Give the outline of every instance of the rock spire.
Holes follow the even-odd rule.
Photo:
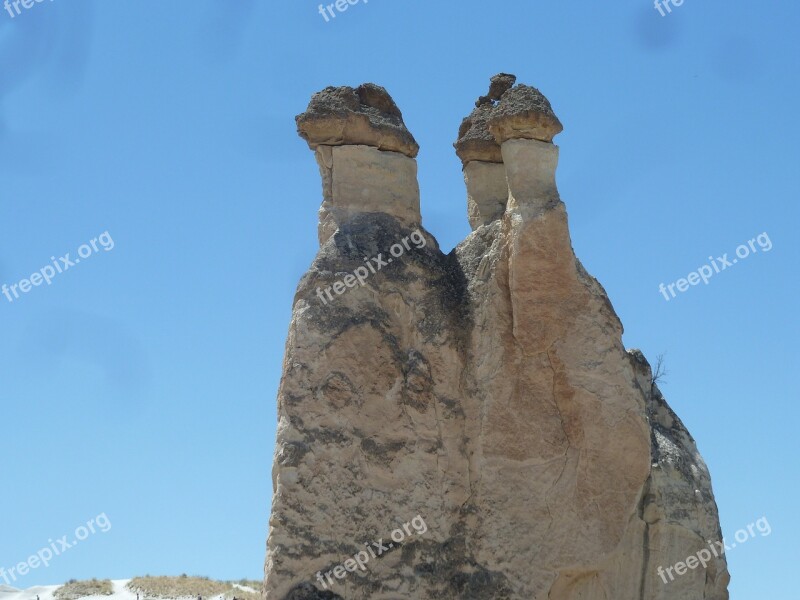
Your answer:
[[[623,347],[622,326],[603,287],[586,271],[572,250],[566,210],[555,185],[558,149],[551,141],[562,128],[547,99],[534,88],[516,84],[513,75],[499,74],[463,124],[455,147],[464,164],[472,233],[446,256],[420,223],[414,142],[386,90],[369,84],[355,88],[329,88],[315,96],[297,126],[315,152],[323,180],[319,252],[297,288],[278,398],[278,428],[273,470],[274,493],[265,570],[266,600],[728,600],[725,556],[711,556],[702,564],[666,580],[667,570],[722,538],[708,470],[689,432],[664,399],[642,352]]]

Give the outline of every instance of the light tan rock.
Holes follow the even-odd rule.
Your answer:
[[[504,165],[495,163],[478,161],[470,161],[465,165],[463,170],[467,193],[468,219],[473,230],[480,226],[502,218],[506,208],[509,192]]]
[[[420,200],[416,161],[400,153],[381,151],[373,147],[348,145],[344,146],[319,146],[315,153],[323,184],[323,201],[319,213],[319,239],[322,246],[336,230],[340,223],[346,222],[358,213],[387,213],[410,224],[420,223]]]
[[[555,175],[559,155],[558,147],[550,143],[525,139],[510,139],[501,145],[510,195],[507,208],[512,211],[524,210],[529,217],[538,214],[546,209],[555,207],[559,201]]]
[[[659,392],[643,354],[623,347],[622,326],[602,286],[587,273],[572,251],[565,208],[555,185],[558,148],[513,129],[515,136],[501,142],[503,164],[466,163],[465,174],[475,230],[447,256],[419,223],[415,171],[410,158],[355,145],[318,150],[325,200],[326,238],[296,294],[278,400],[279,423],[273,474],[274,493],[266,564],[265,596],[274,600],[727,600],[728,573],[723,556],[665,585],[657,571],[684,560],[720,537],[718,516],[707,469],[690,435]],[[318,293],[365,265],[364,257],[384,256],[403,239],[418,241],[330,303]],[[381,539],[388,549],[355,573],[335,568]],[[401,544],[387,547],[391,536],[406,526]],[[425,531],[408,529],[416,515],[425,520]],[[504,186],[509,198],[504,212],[498,216]]]

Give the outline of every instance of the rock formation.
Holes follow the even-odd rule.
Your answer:
[[[455,149],[463,161],[472,233],[446,256],[421,225],[414,142],[397,107],[383,88],[369,84],[356,88],[329,88],[314,96],[307,112],[297,118],[298,130],[316,154],[323,182],[319,253],[297,289],[278,399],[279,422],[273,475],[274,493],[266,565],[265,595],[268,600],[361,599],[600,600],[727,600],[727,567],[722,555],[665,583],[659,573],[722,538],[708,471],[690,435],[661,395],[643,353],[622,347],[622,326],[601,285],[585,270],[572,251],[566,212],[554,182],[559,150],[551,140],[563,129],[546,98],[536,88],[515,84],[515,77],[501,73],[461,127]]]
[[[322,246],[340,226],[359,214],[374,213],[389,214],[410,224],[420,221],[419,192],[415,159],[420,148],[403,122],[401,112],[384,88],[371,84],[365,84],[355,89],[349,87],[327,88],[313,96],[307,111],[296,118],[299,133],[315,153],[320,170],[323,187],[323,199],[319,221],[319,239]]]

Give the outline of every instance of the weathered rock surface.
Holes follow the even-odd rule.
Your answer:
[[[550,143],[554,137],[563,130],[563,126],[555,115],[549,102],[545,96],[535,88],[524,85],[519,85],[507,91],[493,111],[488,123],[489,130],[499,144],[509,139],[518,138],[538,140]]]
[[[467,163],[463,170],[467,193],[467,205],[468,219],[473,230],[480,226],[502,218],[505,211],[509,193],[504,164],[474,160]]]
[[[493,104],[485,103],[477,106],[468,117],[462,121],[458,134],[458,138],[454,145],[458,156],[464,165],[472,161],[478,161],[498,163],[502,162],[500,148],[488,128],[488,122],[493,112]]]
[[[334,146],[351,144],[372,146],[381,150],[399,152],[411,158],[415,158],[420,148],[404,124],[401,112],[385,89],[374,84],[366,83],[354,89],[348,86],[327,88],[313,95],[306,112],[295,117],[299,135],[308,142],[311,149],[315,149],[320,145]]]
[[[476,108],[462,121],[455,146],[457,154],[465,166],[471,161],[479,161],[499,163],[503,162],[500,146],[506,140],[516,138],[531,139],[549,142],[564,129],[546,97],[535,88],[523,85],[514,86],[516,76],[502,73],[491,77],[489,93],[476,101]]]
[[[381,151],[373,147],[360,145],[334,146],[318,145],[315,154],[323,183],[323,201],[319,213],[319,233],[320,244],[324,244],[340,225],[348,221],[357,214],[375,212],[389,214],[410,224],[420,222],[420,202],[416,160],[397,152]]]
[[[708,471],[687,431],[659,392],[644,356],[621,345],[622,326],[601,285],[586,272],[572,251],[565,208],[554,182],[559,149],[549,141],[561,127],[546,100],[519,86],[484,104],[494,114],[508,97],[508,109],[497,113],[495,143],[501,160],[469,161],[465,167],[473,232],[447,256],[421,225],[411,168],[393,153],[357,146],[317,150],[323,173],[324,202],[334,202],[320,217],[327,219],[319,253],[297,289],[278,400],[279,422],[273,477],[275,487],[265,570],[266,599],[429,600],[727,600],[728,573],[722,556],[666,585],[656,574],[721,537]],[[384,264],[328,301],[323,293],[362,268],[380,256]],[[387,549],[360,568],[349,559],[381,539]],[[407,535],[389,549],[389,539],[405,524]],[[415,515],[425,519],[425,531],[407,528]],[[357,179],[376,172],[386,186]],[[507,76],[495,88],[509,85]]]
[[[510,74],[500,73],[490,78],[490,88],[488,94],[485,96],[481,96],[476,103],[476,106],[493,102],[499,101],[505,92],[512,88],[516,81],[516,76]]]

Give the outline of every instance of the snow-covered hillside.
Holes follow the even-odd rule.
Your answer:
[[[54,592],[62,586],[60,585],[53,585],[49,586],[36,586],[23,590],[18,590],[8,586],[0,586],[0,600],[38,600],[54,600]],[[95,600],[136,600],[136,594],[124,588],[130,579],[112,581],[114,593],[108,596],[95,596],[89,597]]]
[[[38,600],[55,600],[54,595],[55,591],[59,589],[62,585],[40,586],[35,586],[24,590],[20,590],[6,585],[0,585],[0,600]],[[90,600],[137,600],[137,594],[127,589],[126,585],[132,580],[128,579],[112,580],[113,588],[113,595],[98,595],[84,597]],[[231,584],[235,588],[240,589],[245,592],[258,593],[255,589],[237,584]],[[204,600],[227,600],[224,595],[217,595]]]

